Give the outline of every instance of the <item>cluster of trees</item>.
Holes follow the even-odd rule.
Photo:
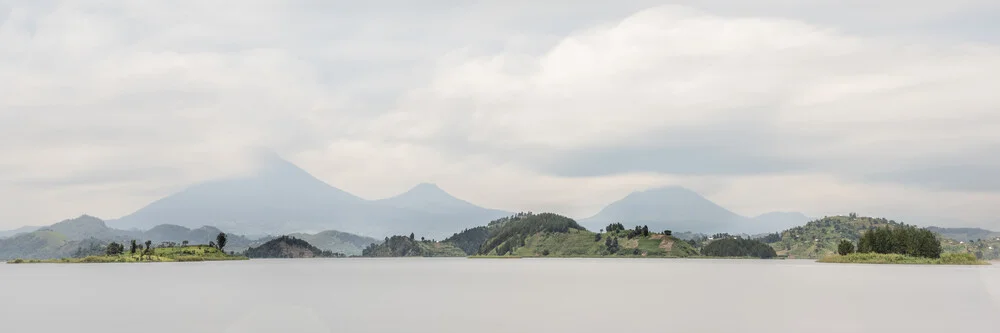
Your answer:
[[[107,245],[105,252],[107,256],[114,256],[123,254],[124,252],[124,247],[123,245],[116,242],[112,242]]]
[[[942,248],[940,242],[934,234],[928,230],[905,225],[891,228],[879,228],[867,230],[861,237],[858,242],[857,251],[861,253],[868,253],[872,252],[885,254],[890,253],[900,254],[919,257],[934,258],[939,258],[942,252]]]
[[[612,233],[622,231],[626,230],[625,229],[624,225],[621,223],[610,223],[605,229],[606,232]]]
[[[838,254],[842,255],[846,255],[854,252],[855,248],[853,243],[847,240],[842,240],[838,245],[837,250]]]
[[[378,244],[372,243],[362,250],[362,255],[372,257],[391,257],[414,256],[423,256],[423,249],[417,244],[415,240],[407,236],[393,236],[385,238],[382,244]]]
[[[706,256],[727,257],[758,257],[764,259],[772,258],[777,255],[774,249],[770,246],[760,241],[737,237],[735,238],[724,238],[713,241],[703,247],[701,253]]]
[[[781,235],[778,233],[771,233],[764,236],[756,238],[758,240],[765,243],[775,243],[781,241]]]
[[[643,227],[636,226],[634,229],[630,230],[626,233],[626,238],[631,239],[640,236],[649,236],[649,231],[647,226],[641,226]]]
[[[444,242],[453,244],[467,254],[471,255],[477,253],[482,245],[490,237],[490,227],[484,226],[480,226],[474,228],[466,229],[447,238]]]
[[[619,244],[617,237],[607,237],[605,241],[605,243],[606,249],[608,253],[613,254],[617,253],[620,249]]]

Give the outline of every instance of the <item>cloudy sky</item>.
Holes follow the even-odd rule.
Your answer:
[[[302,1],[0,1],[0,229],[45,224],[86,213],[110,219],[125,215],[156,199],[203,180],[239,175],[253,169],[246,152],[270,148],[332,185],[369,199],[391,196],[421,182],[434,182],[458,197],[492,208],[557,212],[583,218],[632,191],[667,185],[685,185],[739,214],[752,215],[778,210],[821,216],[854,211],[922,224],[1000,228],[1000,2],[994,1],[842,1],[734,0],[661,2],[651,1]]]

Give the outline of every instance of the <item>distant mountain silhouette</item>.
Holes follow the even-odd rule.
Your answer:
[[[504,216],[508,216],[512,213],[499,210],[483,208],[455,197],[446,192],[434,184],[422,183],[399,195],[392,197],[374,201],[378,205],[419,212],[437,216],[437,221],[428,226],[425,233],[417,233],[422,235],[427,234],[434,238],[438,238],[452,234],[465,228],[473,227]]]
[[[19,228],[11,230],[0,231],[0,239],[11,237],[19,234],[32,232],[38,229],[38,226],[24,226]]]
[[[158,224],[173,224],[188,227],[210,225],[237,233],[252,235],[270,235],[329,230],[337,230],[378,237],[399,234],[415,233],[422,236],[441,238],[463,228],[477,225],[510,213],[481,208],[453,197],[433,185],[422,184],[401,195],[383,200],[369,201],[329,185],[276,155],[266,157],[258,171],[247,177],[203,182],[156,201],[131,214],[110,222],[114,227],[126,229],[146,229]]]
[[[751,219],[732,212],[691,190],[676,185],[642,191],[636,191],[604,208],[595,216],[581,220],[582,224],[590,229],[598,230],[614,222],[620,222],[629,227],[636,225],[647,225],[650,229],[658,231],[667,230],[710,234],[718,232],[741,233],[753,234],[778,231],[808,222],[808,218],[788,225],[789,221],[805,216],[799,213],[770,213]]]

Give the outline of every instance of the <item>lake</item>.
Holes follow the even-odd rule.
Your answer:
[[[173,332],[567,332],[899,332],[996,331],[1000,326],[1000,266],[916,266],[821,264],[803,260],[584,259],[519,259],[328,259],[146,264],[71,264],[0,265],[0,332]]]

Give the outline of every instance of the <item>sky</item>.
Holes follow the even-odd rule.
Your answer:
[[[799,211],[814,217],[855,212],[924,225],[1000,228],[1000,38],[1000,1],[791,1],[787,0],[645,1],[186,1],[0,1],[0,229],[47,224],[84,214],[115,219],[196,182],[245,174],[254,170],[250,151],[274,151],[331,185],[368,199],[390,197],[422,182],[434,183],[455,196],[486,207],[517,211],[551,211],[582,219],[633,191],[671,185],[687,186],[736,213],[751,216],[771,211]]]

